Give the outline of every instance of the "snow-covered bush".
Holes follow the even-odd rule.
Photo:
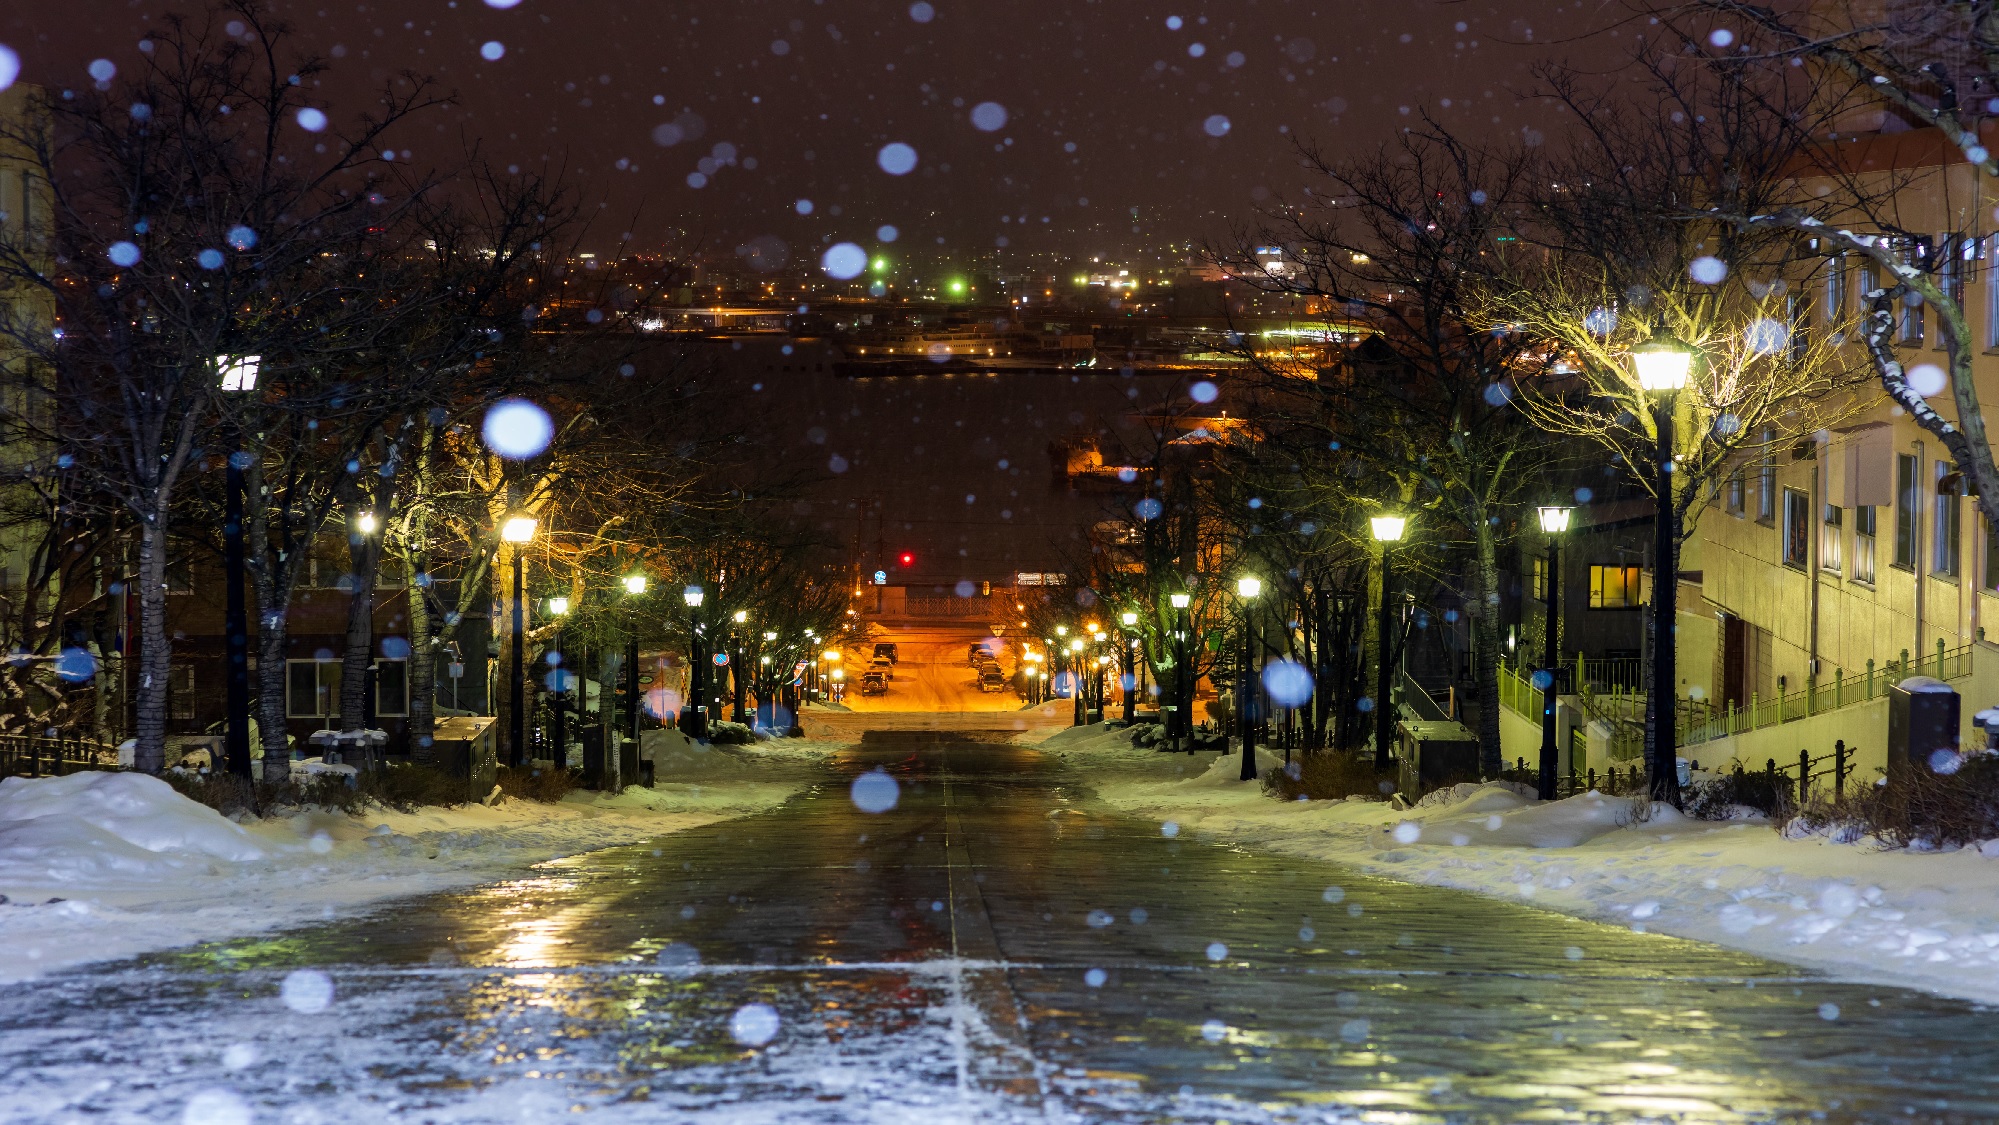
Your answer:
[[[725,721],[714,721],[708,725],[708,741],[713,744],[724,745],[746,745],[755,743],[757,739],[755,732],[749,727],[743,724]]]

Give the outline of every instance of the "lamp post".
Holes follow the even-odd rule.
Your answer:
[[[1082,638],[1076,638],[1069,641],[1067,656],[1073,713],[1073,726],[1087,725],[1086,698],[1086,686],[1083,677],[1084,663],[1081,655],[1085,647]]]
[[[1559,612],[1561,574],[1559,564],[1559,538],[1568,529],[1572,512],[1570,507],[1550,505],[1538,508],[1539,525],[1548,538],[1548,549],[1546,575],[1546,634],[1542,673],[1547,677],[1543,692],[1542,739],[1537,782],[1538,796],[1543,800],[1553,800],[1556,795],[1557,758],[1556,725],[1559,685]]]
[[[771,668],[774,647],[779,635],[776,631],[765,631],[763,635],[764,647],[759,659],[759,681],[757,709],[759,721],[775,731],[776,690],[777,682],[781,675],[781,669]],[[767,702],[770,706],[769,715],[764,714]]]
[[[730,679],[732,689],[733,721],[743,724],[745,717],[746,695],[746,665],[740,627],[747,622],[748,610],[738,609],[732,615],[732,627],[729,639],[729,652],[731,664]]]
[[[502,540],[514,546],[512,561],[512,601],[511,630],[512,652],[510,672],[512,683],[510,691],[511,722],[509,764],[517,768],[527,762],[524,641],[525,630],[523,556],[525,545],[533,541],[538,522],[532,514],[519,512],[506,518],[501,529]]]
[[[631,740],[635,756],[641,739],[642,700],[639,665],[639,646],[636,623],[628,632],[624,672],[627,706],[624,735]],[[609,788],[614,792],[622,791],[624,761],[622,746],[607,743],[604,753],[605,771],[611,775]],[[628,596],[639,597],[647,592],[649,581],[644,573],[625,576],[621,581]]]
[[[569,685],[573,675],[567,670],[561,622],[569,614],[570,604],[569,598],[557,596],[549,599],[547,607],[550,614],[558,620],[554,653],[556,661],[551,667],[550,677],[554,686],[552,760],[555,769],[564,769],[567,765],[567,715],[571,701]]]
[[[1633,364],[1642,389],[1656,397],[1655,415],[1657,435],[1655,475],[1657,501],[1651,623],[1653,661],[1651,687],[1647,694],[1647,760],[1650,799],[1678,806],[1680,802],[1676,756],[1676,643],[1677,531],[1673,481],[1675,466],[1674,415],[1679,392],[1685,387],[1694,357],[1692,349],[1656,325],[1649,340],[1632,349]]]
[[[1241,663],[1238,679],[1238,723],[1242,752],[1242,763],[1239,779],[1245,781],[1256,780],[1258,775],[1255,763],[1255,724],[1253,702],[1256,692],[1255,656],[1252,629],[1255,600],[1261,593],[1261,580],[1253,575],[1239,578],[1236,585],[1240,608],[1242,636]]]
[[[1184,592],[1169,594],[1170,605],[1175,611],[1174,641],[1172,651],[1175,670],[1172,704],[1169,717],[1169,737],[1188,740],[1184,743],[1176,741],[1174,746],[1191,751],[1191,707],[1193,695],[1193,686],[1188,640],[1191,629],[1190,611],[1191,595]]]
[[[226,494],[224,519],[226,710],[224,758],[228,771],[247,780],[251,776],[250,711],[244,510],[244,469],[249,457],[241,448],[241,435],[232,417],[226,472]],[[220,389],[224,394],[249,395],[255,391],[261,356],[218,356],[216,360]],[[275,768],[267,768],[266,773],[278,777]],[[289,762],[281,763],[288,773]]]
[[[707,736],[706,711],[706,672],[707,657],[701,644],[703,629],[698,612],[705,599],[705,592],[698,585],[688,585],[683,592],[683,599],[690,612],[688,699],[683,703],[681,728],[689,737],[698,740],[705,740]]]
[[[1122,685],[1124,689],[1124,720],[1128,727],[1134,719],[1134,697],[1140,686],[1141,664],[1131,658],[1132,649],[1142,642],[1133,638],[1132,634],[1138,623],[1138,613],[1127,611],[1121,614],[1120,620],[1125,632],[1123,651],[1120,655],[1120,662],[1124,670]]]
[[[1377,621],[1378,668],[1375,707],[1376,730],[1375,763],[1377,770],[1389,769],[1393,763],[1391,744],[1394,733],[1394,710],[1391,700],[1391,672],[1390,647],[1392,616],[1392,551],[1405,533],[1406,517],[1388,512],[1370,518],[1371,535],[1381,546],[1381,595]]]

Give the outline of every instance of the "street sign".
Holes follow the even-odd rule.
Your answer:
[[[718,666],[726,666],[729,662],[728,654],[724,652],[717,652],[712,657],[713,663]]]
[[[450,662],[447,666],[447,671],[448,677],[455,680],[463,677],[465,665],[460,662]]]
[[[874,585],[886,585],[887,581],[887,574],[885,570],[878,570],[874,572]]]

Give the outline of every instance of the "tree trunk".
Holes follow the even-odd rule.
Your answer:
[[[272,589],[270,584],[259,582],[256,586],[257,602],[257,638],[258,654],[255,707],[267,778],[276,779],[282,777],[273,767],[290,759],[287,698],[288,686],[288,646],[287,613],[291,585],[288,581]]]
[[[374,597],[375,580],[381,554],[376,537],[350,533],[350,559],[354,570],[347,577],[352,586],[348,610],[345,644],[343,653],[340,710],[340,729],[345,732],[360,731],[367,727],[368,671],[372,662]]]
[[[167,554],[165,513],[157,506],[141,515],[137,579],[140,603],[139,667],[136,689],[134,693],[136,737],[134,765],[138,771],[157,774],[164,768],[171,648],[166,619],[167,590],[166,586]],[[154,496],[155,506],[165,497]]]
[[[413,760],[426,764],[431,763],[435,720],[436,663],[439,655],[439,644],[435,634],[435,619],[428,601],[429,576],[421,568],[422,556],[413,552],[405,557],[407,611],[410,651],[407,680],[410,696],[408,708],[408,735]]]
[[[1478,738],[1480,746],[1480,766],[1482,777],[1496,777],[1504,767],[1504,753],[1501,741],[1498,655],[1500,650],[1499,629],[1500,585],[1497,563],[1497,543],[1493,525],[1480,507],[1475,522],[1477,555],[1475,593],[1478,603],[1473,621],[1477,636],[1473,646],[1473,670],[1479,698]]]
[[[511,592],[511,575],[515,556],[522,546],[504,542],[499,543],[494,564],[488,572],[491,587],[492,625],[488,635],[498,642],[493,646],[496,657],[488,703],[494,717],[499,757],[502,762],[510,762],[515,749],[512,744],[513,720],[512,694],[513,656],[516,640],[512,632],[513,602]]]

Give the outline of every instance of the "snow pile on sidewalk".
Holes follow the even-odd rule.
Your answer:
[[[1063,732],[1041,747],[1076,766],[1106,804],[1175,825],[1172,831],[1204,841],[1237,843],[1311,859],[1344,863],[1373,875],[1488,894],[1574,915],[1727,946],[1862,979],[1999,1002],[1999,843],[1950,853],[1886,850],[1870,842],[1837,842],[1819,834],[1786,838],[1766,820],[1696,821],[1667,808],[1646,812],[1639,801],[1593,793],[1542,804],[1523,786],[1501,783],[1460,785],[1430,794],[1413,809],[1373,800],[1279,801],[1265,795],[1261,782],[1238,782],[1239,756],[1222,757],[1190,778],[1183,756],[1133,750],[1112,732],[1090,735]]]
[[[266,858],[268,852],[250,834],[211,809],[185,799],[159,778],[131,773],[85,772],[33,781],[17,777],[0,780],[0,885],[42,882],[66,884],[100,883],[109,880],[170,878],[187,870],[206,871],[210,860],[250,862]]]
[[[820,776],[814,766],[837,745],[786,740],[743,747],[670,747],[654,788],[630,787],[615,795],[577,790],[554,804],[517,801],[400,813],[378,809],[360,816],[314,811],[235,824],[155,778],[133,773],[85,772],[58,778],[0,780],[0,949],[0,981],[24,979],[53,969],[326,918],[392,897],[429,893],[503,878],[545,860],[639,841],[775,807]]]

